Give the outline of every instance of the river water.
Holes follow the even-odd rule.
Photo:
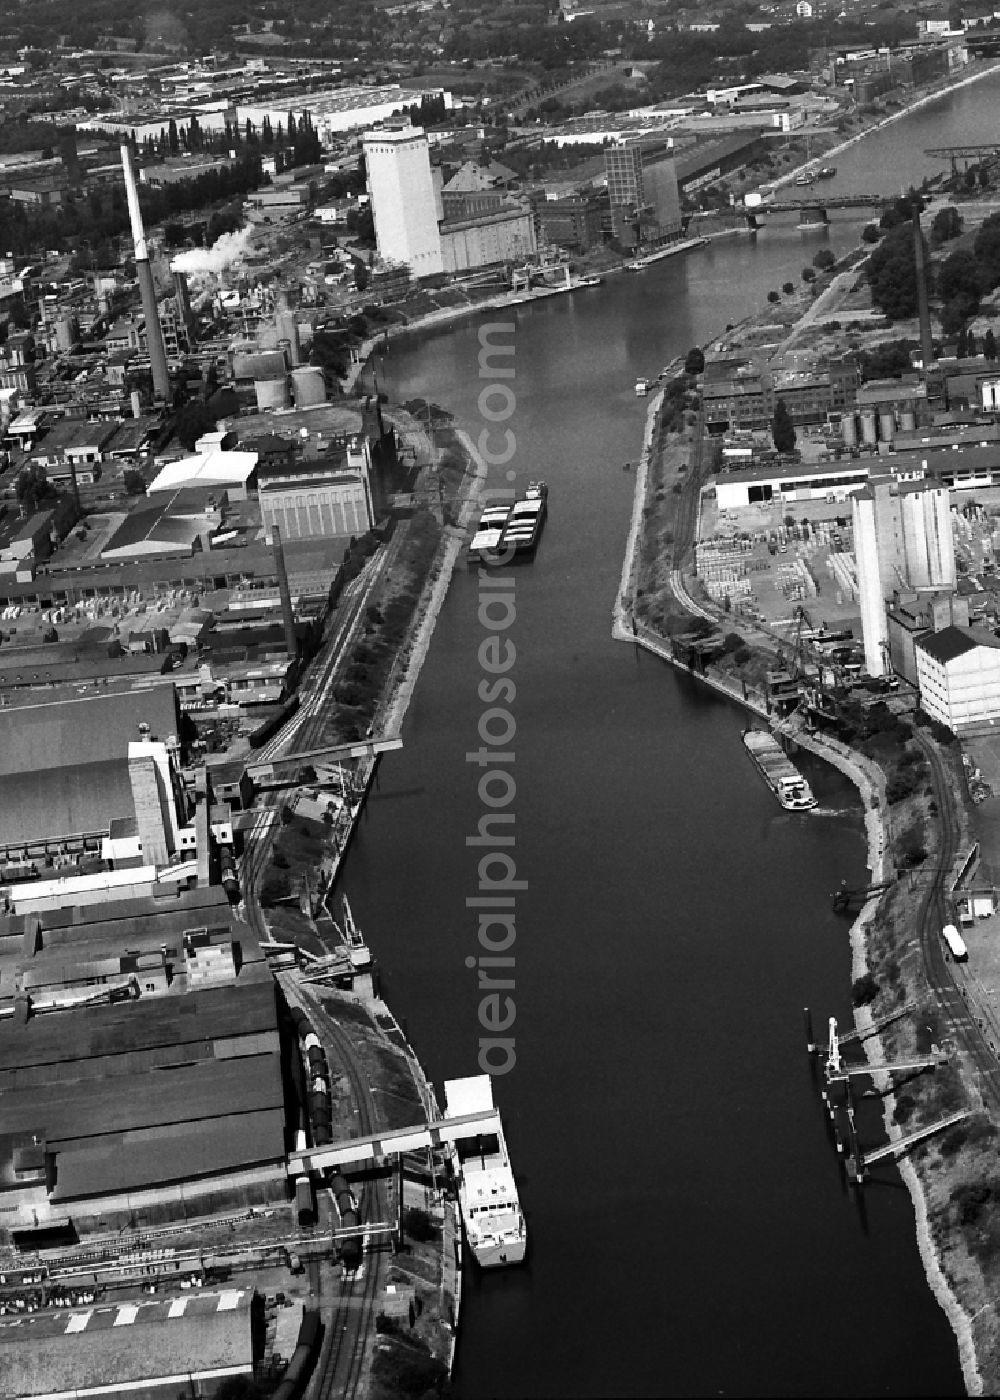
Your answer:
[[[759,306],[769,288],[798,275],[822,240],[846,250],[862,222],[851,215],[819,235],[774,226],[518,312],[513,341],[517,486],[541,476],[550,484],[550,517],[534,564],[511,571],[516,618],[504,637],[516,643],[513,760],[517,879],[514,971],[516,1067],[494,1080],[530,1230],[528,1265],[496,1274],[468,1273],[455,1382],[459,1396],[961,1394],[955,1340],[922,1275],[909,1196],[891,1167],[879,1168],[860,1205],[843,1183],[804,1046],[801,1007],[851,1022],[848,926],[830,913],[829,894],[842,881],[866,878],[858,797],[838,774],[805,760],[821,811],[783,815],[740,744],[743,715],[657,660],[610,639],[610,620],[630,514],[633,479],[621,466],[638,455],[645,409],[632,383]],[[479,749],[482,622],[476,573],[457,573],[403,730],[404,749],[386,758],[341,878],[382,965],[384,990],[434,1081],[476,1072],[480,1038],[476,916],[465,901],[477,893],[479,849],[467,845],[485,811],[470,753]],[[471,322],[391,350],[380,375],[392,398],[432,397],[475,434],[481,430],[478,324]],[[909,160],[911,148],[976,139],[969,124],[996,95],[1000,80],[986,80],[837,157],[839,184],[890,168],[915,182],[936,164]]]

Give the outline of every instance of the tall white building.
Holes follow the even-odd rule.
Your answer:
[[[988,631],[952,625],[916,640],[915,657],[921,707],[930,715],[958,734],[981,732],[995,733],[996,720],[1000,714],[1000,641]]]
[[[429,142],[423,130],[407,128],[367,133],[364,138],[368,190],[371,198],[378,252],[383,261],[407,264],[414,279],[440,274],[444,269],[438,222],[440,214],[429,158]]]
[[[926,480],[900,481],[890,476],[872,478],[852,499],[855,553],[857,566],[866,670],[875,677],[885,673],[888,644],[886,601],[896,589],[955,589],[956,573],[948,488]]]

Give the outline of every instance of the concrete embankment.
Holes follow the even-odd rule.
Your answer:
[[[1000,63],[992,63],[956,81],[948,81],[917,98],[903,107],[851,136],[823,153],[824,161],[839,154],[903,118],[953,92],[971,85],[1000,70]],[[776,189],[786,186],[817,162],[813,159],[782,174],[780,178],[769,183]]]

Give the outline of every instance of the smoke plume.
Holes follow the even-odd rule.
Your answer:
[[[241,262],[248,252],[253,238],[253,229],[248,226],[235,232],[221,235],[211,248],[198,248],[184,251],[175,257],[170,264],[171,270],[191,275],[198,274],[211,274],[220,275],[235,264]]]

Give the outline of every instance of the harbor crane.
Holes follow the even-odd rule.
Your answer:
[[[875,1065],[867,1063],[849,1065],[843,1059],[836,1017],[830,1017],[828,1025],[828,1042],[826,1050],[825,1075],[828,1083],[842,1082],[855,1077],[870,1076],[883,1072],[899,1074],[932,1069],[947,1063],[948,1057],[938,1049],[932,1047],[932,1053],[925,1056],[915,1056],[907,1060],[882,1063]]]

